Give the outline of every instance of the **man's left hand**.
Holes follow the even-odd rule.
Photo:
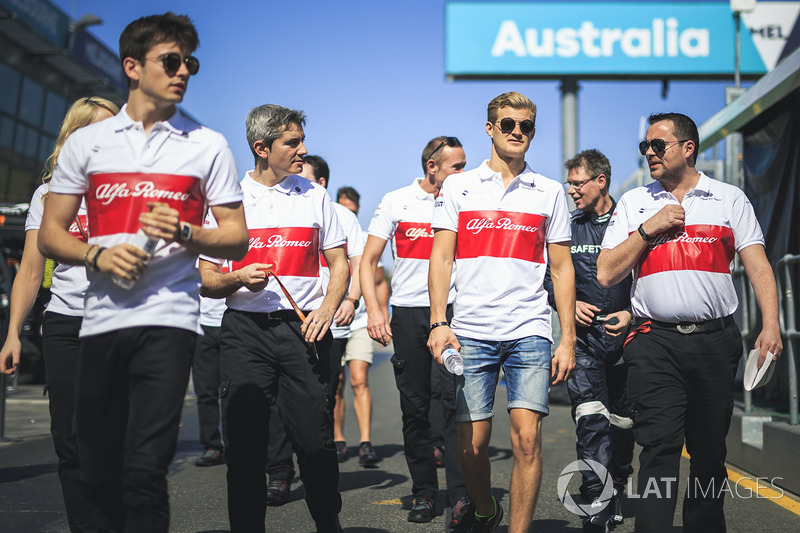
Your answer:
[[[334,316],[334,321],[337,326],[342,327],[347,326],[351,324],[355,314],[355,306],[351,300],[345,299],[339,306]]]
[[[141,214],[139,218],[139,221],[145,233],[152,238],[161,239],[168,243],[175,242],[179,239],[181,230],[180,223],[180,214],[178,210],[170,207],[168,204],[157,202],[148,202],[149,211]]]
[[[551,362],[551,378],[554,378],[551,385],[556,385],[565,382],[574,369],[576,365],[575,353],[574,346],[565,346],[562,342],[557,348]]]
[[[764,327],[755,342],[754,347],[759,349],[760,351],[757,367],[761,368],[766,359],[768,352],[772,353],[774,357],[772,358],[773,363],[781,353],[783,348],[779,327],[776,325],[771,327]]]
[[[616,337],[626,332],[629,325],[632,319],[631,313],[626,310],[623,310],[618,312],[608,314],[606,319],[603,324],[603,327],[605,331],[609,336]],[[611,318],[617,318],[619,321],[615,324],[609,324],[609,321],[613,322]]]
[[[333,312],[324,307],[321,307],[307,314],[305,321],[301,327],[301,332],[304,336],[305,340],[310,343],[322,340],[329,329],[333,319]]]

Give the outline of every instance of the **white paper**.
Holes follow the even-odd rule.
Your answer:
[[[757,368],[760,350],[755,348],[749,352],[746,362],[744,372],[744,386],[745,390],[750,391],[765,385],[771,380],[775,368],[772,364],[773,354],[769,351],[761,368]]]

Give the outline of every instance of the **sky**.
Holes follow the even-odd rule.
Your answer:
[[[382,196],[422,175],[420,155],[425,144],[437,135],[456,135],[464,145],[469,170],[490,156],[490,142],[485,132],[486,106],[495,95],[512,90],[523,93],[536,103],[538,110],[536,135],[526,159],[534,170],[554,179],[562,180],[560,105],[559,81],[447,81],[444,70],[444,0],[358,1],[229,1],[223,2],[148,0],[113,2],[106,0],[52,0],[73,19],[92,12],[105,21],[89,31],[117,51],[118,36],[128,23],[141,16],[168,11],[190,15],[198,30],[201,44],[195,54],[202,64],[198,75],[192,78],[182,106],[205,125],[223,133],[232,148],[240,175],[254,166],[245,137],[244,120],[250,108],[269,103],[300,109],[307,113],[306,143],[309,153],[323,156],[331,166],[331,192],[344,185],[353,186],[362,194],[360,220],[365,229]],[[653,112],[675,111],[687,114],[699,125],[724,107],[724,86],[734,84],[730,82],[671,81],[666,98],[662,98],[662,83],[655,81],[581,81],[578,97],[579,149],[597,148],[608,156],[612,166],[612,186],[623,182],[639,166],[640,121]]]

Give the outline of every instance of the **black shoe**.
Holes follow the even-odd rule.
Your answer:
[[[210,449],[210,448],[205,450],[201,457],[195,462],[195,466],[205,467],[209,466],[213,466],[223,464],[224,460],[222,450]]]
[[[281,506],[288,502],[290,497],[290,491],[291,489],[290,482],[282,479],[275,479],[277,480],[270,481],[267,487],[267,506]]]
[[[438,446],[434,446],[434,456],[437,469],[438,468],[442,468],[445,466],[444,459],[444,451],[440,448]]]
[[[340,464],[346,461],[348,457],[347,454],[347,447],[345,441],[335,441],[334,443],[336,447],[337,459]]]
[[[435,507],[433,498],[425,496],[415,497],[413,505],[407,519],[409,522],[420,523],[425,523],[429,522],[433,519]]]
[[[464,532],[468,531],[474,519],[475,507],[474,503],[467,493],[461,498],[456,503],[449,511],[447,531],[452,533],[459,532]]]
[[[370,441],[365,441],[361,442],[359,452],[359,464],[363,466],[372,465],[380,461]]]
[[[592,510],[589,510],[592,514],[583,520],[583,533],[608,533],[609,529],[609,509],[608,502],[601,502],[598,498],[591,503]]]
[[[609,520],[614,526],[624,524],[624,518],[622,508],[622,495],[625,487],[619,488],[615,487],[608,507],[609,511]]]
[[[495,514],[491,517],[479,517],[475,515],[472,525],[470,529],[470,533],[493,533],[502,520],[503,516],[503,507],[498,503],[494,497],[491,497],[495,505]]]

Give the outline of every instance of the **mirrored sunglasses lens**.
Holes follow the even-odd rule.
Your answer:
[[[445,139],[445,143],[450,147],[456,147],[460,144],[459,143],[458,139],[455,137],[446,137]]]
[[[500,121],[500,128],[502,133],[509,133],[513,131],[516,125],[516,123],[513,119],[509,118],[505,118]]]
[[[181,58],[179,54],[175,53],[169,53],[164,55],[162,60],[165,71],[173,73],[179,70],[181,62]]]
[[[646,141],[641,141],[638,146],[641,154],[642,155],[646,155],[647,149],[648,151],[649,143]]]
[[[189,56],[184,60],[190,75],[196,75],[199,70],[199,60],[193,56]]]
[[[533,131],[534,127],[534,123],[530,120],[523,120],[520,124],[520,129],[523,134],[526,135],[530,134]]]
[[[663,153],[665,150],[666,144],[664,140],[660,139],[653,139],[650,143],[650,145],[656,154]]]

